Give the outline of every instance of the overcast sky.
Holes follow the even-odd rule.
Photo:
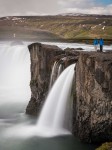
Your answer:
[[[0,16],[20,15],[50,15],[62,13],[75,13],[98,14],[111,14],[112,16],[112,0],[0,0]]]

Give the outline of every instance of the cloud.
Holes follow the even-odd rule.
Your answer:
[[[90,7],[91,5],[91,7],[95,5],[93,4],[95,4],[93,0],[60,0],[59,3],[61,6],[62,4],[62,7],[66,8],[70,7],[71,8],[75,8],[73,7],[78,8],[83,8]]]
[[[106,10],[104,7],[98,7],[86,8],[82,10],[83,9],[77,8],[68,8],[64,11],[66,11],[66,13],[71,13],[69,12],[74,13],[78,13],[91,14],[98,14],[102,15],[100,14],[104,15],[102,14],[108,15],[112,15],[112,6],[108,6],[107,8],[106,6]]]
[[[59,7],[57,1],[58,0],[0,0],[0,15],[3,16],[17,14],[23,15],[27,15],[28,14],[29,16],[31,11],[31,14],[55,14],[59,11]]]
[[[112,15],[112,4],[104,5],[104,3],[100,2],[102,3],[98,3],[98,1],[94,0],[89,1],[91,0],[60,0],[59,3],[62,7],[63,8],[63,12],[70,13],[70,12],[73,13],[77,13],[92,14],[101,14]]]
[[[96,14],[112,14],[112,3],[106,3],[106,0],[4,0],[0,0],[0,16],[20,15],[45,15],[49,14],[50,15],[62,13],[67,13],[71,12],[75,13]],[[105,3],[103,2],[105,1]]]

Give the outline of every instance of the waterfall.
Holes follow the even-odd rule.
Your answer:
[[[59,76],[63,70],[63,65],[61,63],[59,66],[59,62],[55,61],[53,66],[52,69],[51,75],[50,79],[49,90],[50,91],[54,83]]]
[[[26,123],[17,125],[10,127],[5,131],[4,135],[8,137],[15,136],[23,137],[36,136],[50,137],[54,136],[58,136],[66,134],[71,134],[70,125],[70,117],[72,109],[71,104],[71,93],[72,85],[74,74],[74,69],[75,65],[71,65],[63,71],[57,79],[49,93],[39,117],[38,121],[37,121],[36,125],[32,125],[26,122]],[[14,97],[12,102],[14,103],[14,102],[22,100],[22,104],[24,100],[19,96],[18,95],[24,90],[27,94],[28,90],[27,91],[25,87],[26,83],[28,84],[28,79],[31,80],[28,76],[30,67],[29,54],[27,47],[23,45],[19,46],[11,46],[7,45],[9,46],[4,46],[4,48],[1,48],[1,61],[0,59],[1,64],[0,65],[5,67],[6,68],[1,68],[1,71],[3,71],[3,75],[2,74],[1,72],[1,77],[3,76],[3,85],[7,87],[8,86],[12,87],[13,88],[17,88],[18,96],[16,93],[16,97]],[[53,69],[53,70],[58,69],[58,72],[61,67],[61,66],[58,68],[59,65],[59,63],[55,62]],[[10,73],[10,78],[7,78],[7,74],[8,76]],[[15,105],[15,106],[17,110],[18,105]],[[10,99],[9,102],[7,100],[6,102],[10,103]],[[2,80],[1,82],[1,87],[2,85]],[[5,92],[5,96],[6,94],[8,92]],[[3,56],[3,61],[2,59]],[[6,84],[5,82],[6,79]],[[12,92],[13,94],[13,89]]]
[[[41,113],[39,118],[37,122],[37,134],[39,134],[45,136],[54,136],[62,134],[70,134],[70,131],[68,126],[69,122],[68,118],[71,116],[66,116],[66,114],[70,114],[70,104],[71,104],[70,100],[72,85],[74,74],[74,69],[75,65],[73,64],[66,68],[56,81],[51,90],[48,96],[44,105]]]
[[[63,66],[64,65],[60,64],[58,70],[58,78],[59,76],[63,70]]]
[[[4,43],[0,43],[0,105],[3,103],[7,103],[7,105],[9,100],[9,103],[14,102],[12,103],[21,102],[28,101],[30,97],[30,89],[29,85],[30,79],[30,55],[28,50],[27,45],[17,45],[17,42],[16,45],[12,45],[12,43],[6,42]]]
[[[57,62],[55,61],[54,65],[53,65],[50,79],[49,90],[50,90],[53,84],[56,79],[56,74]]]

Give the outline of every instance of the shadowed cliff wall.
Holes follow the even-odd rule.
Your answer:
[[[75,84],[74,105],[73,129],[73,133],[79,137],[82,140],[86,142],[99,142],[112,141],[112,53],[108,53],[88,52],[82,52],[79,57],[79,59],[76,65],[76,75]]]
[[[31,80],[30,84],[31,90],[31,98],[29,103],[26,109],[26,113],[32,115],[37,115],[39,113],[42,103],[43,103],[48,92],[48,89],[50,80],[50,76],[52,67],[55,60],[55,57],[61,54],[63,54],[63,52],[59,47],[55,46],[46,45],[38,43],[34,43],[30,45],[29,44],[29,48],[31,61]]]

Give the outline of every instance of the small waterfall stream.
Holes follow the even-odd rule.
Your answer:
[[[51,90],[47,98],[41,113],[39,119],[37,123],[37,131],[40,135],[47,136],[54,136],[64,134],[70,134],[70,131],[68,127],[69,125],[68,126],[70,120],[65,120],[69,118],[68,115],[66,118],[66,114],[70,114],[69,112],[70,110],[70,100],[72,85],[74,74],[74,69],[75,65],[73,64],[64,70],[63,72],[56,81]],[[66,113],[67,111],[68,113]]]
[[[57,68],[56,70],[57,66],[58,63],[55,61],[53,66],[52,69],[50,80],[49,89],[50,90],[52,86],[56,79],[56,72]]]
[[[53,66],[52,69],[51,75],[50,78],[49,91],[50,91],[54,83],[61,73],[62,73],[63,69],[63,65],[61,64],[58,63],[60,62],[55,61]]]
[[[59,77],[63,70],[63,66],[64,65],[60,64],[58,70],[58,77]]]

